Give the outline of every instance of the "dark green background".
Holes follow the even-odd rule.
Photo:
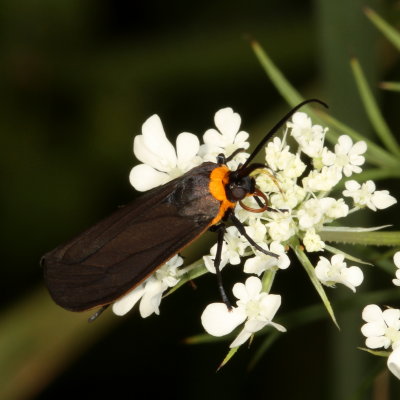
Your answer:
[[[363,1],[295,1],[144,2],[56,0],[3,0],[0,4],[0,111],[2,193],[1,202],[2,239],[0,293],[4,332],[15,339],[13,347],[4,352],[0,370],[10,387],[27,387],[26,393],[4,396],[15,399],[116,398],[128,393],[127,398],[147,398],[240,399],[252,397],[274,399],[341,399],[357,390],[376,359],[354,348],[364,343],[359,333],[361,306],[352,314],[353,326],[343,325],[341,334],[331,323],[319,322],[287,333],[271,349],[253,371],[247,372],[247,365],[262,339],[257,339],[249,350],[244,345],[228,366],[216,373],[216,368],[226,353],[228,342],[190,347],[181,342],[185,337],[203,332],[199,317],[206,304],[219,299],[214,276],[206,276],[197,281],[197,291],[187,286],[162,302],[160,317],[153,316],[143,321],[136,311],[121,319],[109,315],[91,325],[85,325],[85,317],[76,316],[79,333],[68,340],[63,336],[75,315],[59,310],[43,292],[43,283],[39,260],[42,254],[74,235],[136,196],[128,181],[129,169],[136,163],[132,151],[133,136],[138,134],[145,119],[154,113],[158,113],[171,140],[180,131],[189,131],[200,135],[213,124],[214,112],[229,105],[242,116],[243,128],[252,134],[252,145],[288,108],[266,77],[250,48],[248,38],[256,38],[304,97],[318,97],[330,104],[332,114],[366,134],[371,132],[348,66],[350,57],[358,56],[373,88],[382,79],[398,79],[397,54],[374,29],[363,13]],[[294,265],[280,276],[273,290],[283,296],[282,313],[319,301],[301,268]],[[398,95],[378,93],[388,120],[394,131],[399,129]],[[197,257],[213,243],[214,238],[208,234],[186,254],[188,261]],[[399,14],[396,2],[384,2],[378,10],[395,25]],[[244,276],[225,270],[227,286]],[[47,318],[51,327],[40,333],[35,324]],[[47,337],[59,342],[49,350],[43,352]],[[394,182],[384,182],[381,187],[399,193]],[[392,221],[397,215],[384,211],[380,220]],[[19,322],[27,326],[20,337]],[[398,383],[391,380],[392,390],[398,390]]]

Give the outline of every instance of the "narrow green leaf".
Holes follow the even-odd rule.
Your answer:
[[[364,232],[369,232],[381,230],[393,226],[391,225],[380,225],[382,226],[366,227],[356,227],[336,226],[324,226],[322,231],[331,232],[340,232],[338,233],[347,232],[351,232],[355,233]]]
[[[396,92],[400,92],[400,83],[398,82],[381,82],[379,85],[380,88],[386,90],[394,91]]]
[[[239,348],[240,347],[237,347],[230,349],[228,353],[223,360],[217,369],[218,372],[222,367],[226,365],[235,354]]]
[[[185,344],[192,345],[194,345],[217,342],[229,340],[227,339],[233,336],[231,335],[227,335],[222,337],[218,337],[210,335],[206,333],[195,335],[186,338],[181,341]]]
[[[356,58],[351,59],[351,66],[360,94],[361,99],[363,103],[370,121],[379,137],[389,151],[398,156],[400,153],[399,145],[381,113],[363,72],[361,66]]]
[[[335,325],[340,329],[335,317],[333,309],[323,287],[321,283],[316,276],[314,268],[301,246],[296,245],[292,247],[297,257],[303,266],[307,273],[311,281],[322,300],[324,305]]]
[[[378,30],[380,30],[383,35],[400,51],[400,33],[394,28],[389,24],[374,11],[367,7],[364,10],[367,17],[368,17]]]
[[[333,254],[340,254],[344,256],[347,260],[359,263],[361,264],[370,265],[372,266],[373,264],[362,260],[347,253],[342,251],[342,250],[336,248],[325,244],[325,249]]]
[[[387,358],[390,354],[392,352],[388,351],[380,351],[374,350],[367,348],[358,347],[358,349],[363,351],[367,352],[376,356],[385,357]]]
[[[382,232],[363,232],[331,231],[322,231],[318,233],[320,234],[322,240],[327,242],[331,242],[347,244],[371,245],[380,246],[400,246],[400,231]]]
[[[260,45],[257,41],[252,41],[251,44],[252,48],[260,63],[267,75],[271,80],[279,92],[283,97],[291,106],[295,106],[304,100],[304,99],[296,89],[290,83],[282,73],[276,66],[268,56],[264,49]]]

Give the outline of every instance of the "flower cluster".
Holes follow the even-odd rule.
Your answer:
[[[361,331],[366,338],[365,345],[366,343],[367,348],[375,350],[381,348],[387,349],[391,348],[393,350],[389,353],[387,364],[390,371],[400,380],[400,309],[388,308],[382,311],[382,310],[377,304],[370,304],[365,307],[362,313],[362,318],[366,323],[362,326]],[[396,252],[394,256],[394,262],[397,268],[396,277],[393,282],[396,286],[400,286],[400,252]]]
[[[208,333],[215,336],[225,335],[242,325],[241,331],[230,346],[237,347],[247,341],[254,333],[267,326],[285,331],[284,327],[272,321],[281,304],[281,295],[271,294],[263,283],[266,273],[274,274],[291,266],[287,252],[288,248],[302,244],[307,252],[324,252],[327,247],[323,239],[323,233],[339,227],[330,227],[331,222],[341,219],[358,210],[367,207],[374,211],[388,207],[397,201],[388,191],[376,190],[375,184],[371,181],[360,184],[353,180],[347,180],[342,196],[332,196],[332,191],[339,182],[361,172],[367,145],[362,141],[354,143],[348,135],[341,135],[332,150],[325,143],[327,128],[313,124],[307,114],[297,111],[288,122],[282,139],[276,137],[265,146],[265,168],[253,172],[257,187],[268,196],[270,209],[260,213],[253,213],[237,205],[234,213],[245,227],[247,235],[251,237],[257,245],[277,256],[269,256],[255,248],[233,226],[226,229],[221,254],[221,269],[228,265],[239,265],[244,261],[243,273],[252,275],[243,283],[236,283],[232,291],[237,300],[230,312],[224,303],[213,303],[208,305],[201,316],[202,324]],[[176,137],[176,148],[168,141],[159,117],[153,114],[143,125],[141,135],[134,137],[134,154],[143,163],[134,167],[130,174],[130,182],[138,191],[145,191],[168,182],[206,161],[216,162],[217,155],[221,153],[228,157],[238,149],[247,150],[249,134],[240,129],[241,117],[230,108],[218,110],[214,117],[215,128],[208,129],[203,136],[202,144],[193,133],[183,132]],[[116,314],[123,315],[140,300],[140,312],[143,318],[158,312],[163,292],[177,283],[182,278],[182,271],[177,267],[183,263],[179,257],[175,257],[148,279],[114,304],[113,309]],[[313,273],[321,284],[332,287],[340,283],[354,291],[363,282],[363,273],[358,266],[347,266],[343,253],[329,246],[329,251],[334,253],[331,259],[321,255]],[[203,259],[208,272],[215,273],[214,261],[217,251],[216,243]],[[247,159],[248,153],[241,151],[229,161],[228,166],[233,171]],[[247,197],[245,203],[250,207],[258,207],[254,197]]]

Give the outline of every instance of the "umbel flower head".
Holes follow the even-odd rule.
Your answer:
[[[240,326],[240,332],[230,347],[238,347],[267,325],[282,332],[286,329],[273,321],[282,301],[281,295],[269,293],[275,274],[290,267],[289,248],[293,249],[305,268],[328,310],[330,306],[322,285],[333,287],[337,284],[345,285],[354,292],[363,280],[362,270],[355,265],[347,266],[346,255],[329,245],[330,255],[326,253],[327,246],[323,238],[325,232],[340,231],[351,232],[353,228],[341,226],[340,220],[366,206],[373,211],[384,209],[395,203],[396,199],[385,190],[377,190],[372,180],[360,184],[349,178],[361,172],[365,161],[366,143],[362,141],[354,142],[348,135],[341,135],[332,149],[325,144],[325,136],[329,133],[327,128],[313,124],[309,116],[302,112],[296,112],[287,123],[283,138],[276,137],[265,146],[264,161],[266,167],[252,172],[257,188],[268,197],[269,207],[262,212],[254,213],[250,208],[257,208],[256,198],[250,197],[243,199],[243,207],[238,203],[234,211],[235,215],[245,227],[246,236],[233,226],[226,227],[220,257],[220,269],[243,264],[244,283],[237,282],[231,291],[237,300],[230,312],[223,302],[211,303],[205,309],[200,319],[206,331],[213,336],[224,336]],[[215,162],[218,155],[222,153],[227,157],[234,153],[227,166],[233,171],[250,156],[245,151],[249,146],[249,134],[241,129],[241,117],[229,107],[216,112],[214,119],[215,126],[205,131],[202,144],[192,133],[184,132],[177,136],[175,148],[167,138],[160,119],[156,114],[143,123],[142,133],[134,139],[134,154],[143,163],[131,169],[130,182],[138,190],[143,191],[156,187],[176,178],[205,161]],[[140,300],[140,312],[143,318],[158,312],[163,293],[181,281],[191,266],[181,268],[182,261],[179,257],[172,259],[144,282],[113,305],[115,314],[124,315]],[[217,245],[213,245],[204,259],[205,272],[216,273],[214,263],[217,256]],[[318,252],[322,254],[314,270],[305,253]],[[346,188],[342,193],[333,194],[336,185],[343,180]],[[290,136],[296,144],[293,149],[288,145]],[[267,256],[260,248],[273,254]],[[252,238],[252,245],[245,236]],[[264,284],[269,278],[271,284]]]

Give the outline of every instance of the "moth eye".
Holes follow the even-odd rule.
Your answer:
[[[247,192],[244,188],[240,187],[235,187],[231,189],[231,194],[234,199],[239,200],[243,199],[246,196]]]

